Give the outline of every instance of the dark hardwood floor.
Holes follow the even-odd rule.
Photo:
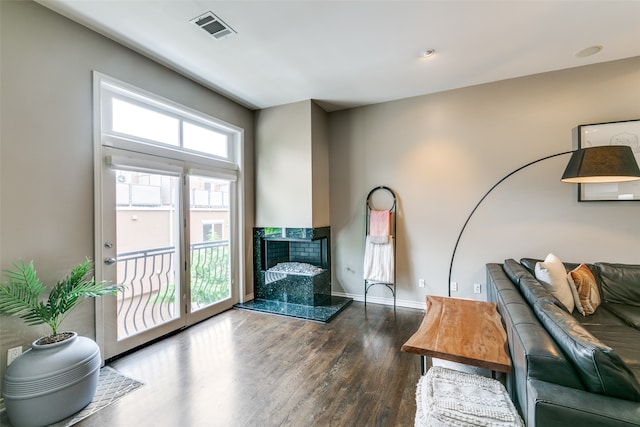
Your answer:
[[[400,352],[402,345],[418,327],[424,315],[424,311],[398,307],[395,315],[392,307],[368,304],[366,310],[362,303],[354,302],[328,324],[235,309],[228,311],[159,342],[114,361],[109,365],[122,373],[143,382],[144,386],[81,422],[76,426],[393,426],[413,426],[415,414],[415,390],[420,374],[419,356]]]

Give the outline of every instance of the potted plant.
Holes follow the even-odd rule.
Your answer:
[[[59,330],[61,324],[70,312],[84,299],[117,293],[123,287],[119,285],[112,285],[105,281],[97,282],[93,276],[93,264],[88,257],[83,262],[74,267],[68,276],[54,284],[47,297],[42,296],[47,288],[38,278],[32,260],[28,265],[21,261],[14,263],[14,269],[3,271],[7,281],[0,284],[0,315],[21,317],[28,325],[47,324],[51,329],[51,334],[40,338],[32,343],[32,347],[12,363],[4,373],[3,394],[8,417],[14,426],[35,426],[49,424],[65,418],[81,409],[91,401],[95,393],[101,361],[99,348],[93,340],[79,336],[74,332]]]

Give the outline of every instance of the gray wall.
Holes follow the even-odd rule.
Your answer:
[[[150,60],[35,3],[22,1],[1,1],[0,6],[1,71],[0,222],[0,268],[9,268],[17,259],[34,260],[38,273],[46,284],[65,276],[69,267],[94,253],[92,79],[93,69],[226,121],[245,129],[243,177],[246,184],[244,225],[249,243],[253,224],[253,112],[185,78]],[[7,348],[20,345],[27,349],[33,340],[47,333],[44,327],[27,327],[17,319],[3,317],[0,321],[0,375],[4,374]],[[62,325],[90,338],[95,336],[93,302],[85,302]],[[251,243],[245,244],[247,264],[245,277],[251,282]],[[250,282],[246,293],[253,292]]]
[[[311,147],[311,102],[308,100],[264,109],[256,112],[256,227],[312,227],[311,161],[312,157]]]
[[[321,227],[330,225],[329,214],[329,179],[327,121],[329,115],[311,100],[307,100],[264,109],[256,112],[256,223],[258,227]]]
[[[544,156],[572,149],[574,142],[572,132],[578,125],[640,118],[640,57],[625,60],[521,78],[337,112],[330,115],[330,194],[334,266],[333,291],[356,295],[363,295],[364,208],[366,195],[374,186],[385,185],[396,191],[399,197],[397,267],[398,300],[409,305],[423,305],[425,294],[446,295],[449,265],[456,238],[467,216],[484,193],[503,176],[520,166]],[[473,293],[473,283],[485,283],[484,263],[525,256],[544,257],[551,251],[564,260],[580,262],[609,261],[640,263],[640,202],[577,203],[577,186],[558,181],[570,156],[566,155],[536,164],[511,177],[486,199],[469,223],[460,243],[453,268],[453,280],[459,283],[459,291],[452,296],[486,299],[484,285],[480,296]],[[383,287],[373,287],[370,294],[373,298],[390,299],[392,294]],[[426,288],[417,288],[420,277],[426,280]]]
[[[312,127],[312,190],[313,198],[312,202],[313,222],[313,227],[319,227],[330,226],[330,198],[329,155],[328,118],[328,114],[313,101],[311,105]]]

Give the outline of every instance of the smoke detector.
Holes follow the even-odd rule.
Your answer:
[[[191,22],[204,30],[216,39],[220,39],[236,33],[235,31],[217,16],[210,11],[191,20]]]

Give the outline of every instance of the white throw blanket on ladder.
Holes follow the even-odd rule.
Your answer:
[[[364,259],[364,279],[373,282],[390,283],[394,283],[394,262],[393,237],[367,236],[366,241]]]

